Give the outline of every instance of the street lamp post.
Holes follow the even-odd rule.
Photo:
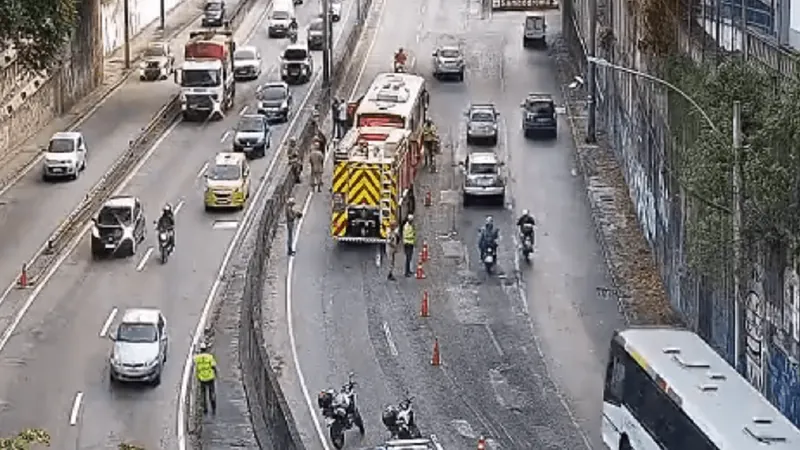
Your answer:
[[[742,335],[743,315],[740,289],[741,257],[741,227],[742,223],[741,210],[741,182],[740,159],[742,148],[743,136],[741,128],[741,105],[740,101],[735,101],[733,107],[733,125],[732,148],[734,159],[732,170],[732,237],[734,249],[734,262],[733,275],[734,279],[735,319],[734,335],[735,353],[735,368],[740,369],[743,360],[742,345]],[[602,67],[640,77],[661,85],[678,94],[691,104],[694,109],[699,113],[718,137],[728,146],[728,142],[724,135],[709,116],[693,98],[674,84],[650,74],[626,67],[614,64],[602,58],[591,56],[586,58],[591,67]],[[587,134],[594,131],[590,129]]]

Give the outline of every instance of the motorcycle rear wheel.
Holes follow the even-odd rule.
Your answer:
[[[354,423],[359,430],[360,434],[363,436],[365,433],[365,429],[362,417],[361,416],[359,411],[355,415],[354,419]]]
[[[330,427],[330,438],[333,445],[337,450],[341,450],[344,446],[345,440],[344,431],[344,427],[338,422],[334,422]]]

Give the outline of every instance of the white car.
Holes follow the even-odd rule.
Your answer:
[[[109,361],[110,365],[109,376],[111,383],[120,382],[127,382],[150,383],[154,385],[160,384],[164,366],[167,360],[168,346],[168,337],[166,319],[160,310],[149,308],[135,308],[126,310],[115,333],[109,334],[109,339],[114,342]]]
[[[332,0],[329,5],[330,9],[331,19],[334,23],[340,21],[341,17],[342,5],[341,0]]]
[[[260,53],[256,47],[252,46],[242,46],[237,49],[234,54],[234,77],[236,81],[248,79],[256,79],[262,74],[262,59]]]
[[[47,148],[41,149],[44,154],[42,169],[42,176],[45,181],[57,178],[62,178],[77,179],[81,172],[86,168],[87,162],[87,148],[84,138],[80,132],[57,132],[51,138]]]

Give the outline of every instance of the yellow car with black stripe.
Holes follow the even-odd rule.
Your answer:
[[[206,210],[234,208],[243,209],[250,195],[250,169],[244,153],[221,152],[216,155],[213,163],[207,168],[204,199]]]

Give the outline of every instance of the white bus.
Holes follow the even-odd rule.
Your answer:
[[[614,450],[794,450],[800,449],[800,431],[706,343],[697,335],[689,331],[669,328],[634,328],[615,333],[611,343],[609,362],[607,368],[603,400],[602,436],[607,448]]]

